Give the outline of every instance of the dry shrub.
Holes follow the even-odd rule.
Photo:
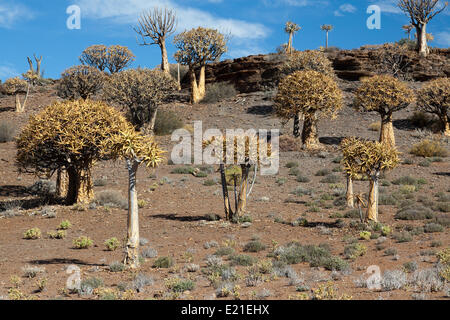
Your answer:
[[[434,140],[430,140],[426,139],[414,145],[410,151],[410,153],[416,155],[416,156],[427,157],[446,157],[448,153],[447,149],[443,145],[440,141]]]
[[[75,66],[68,69],[62,73],[60,81],[57,88],[57,92],[58,96],[64,99],[75,100],[79,98],[86,99],[94,95],[101,90],[105,78],[103,73],[94,67],[79,65],[80,66]]]
[[[93,45],[84,50],[82,54],[79,59],[82,64],[97,68],[101,71],[109,70],[111,74],[116,73],[120,71],[128,66],[133,62],[135,57],[131,51],[127,47],[118,45],[114,45],[109,47],[102,45]]]
[[[202,100],[201,102],[204,103],[215,103],[219,102],[223,100],[232,98],[236,96],[237,92],[233,84],[221,82],[217,83],[215,83],[207,85],[206,88],[206,92],[205,96]]]
[[[380,131],[381,129],[381,122],[373,122],[375,123],[371,123],[368,128],[371,131]]]
[[[287,135],[281,135],[279,139],[279,145],[280,151],[284,152],[299,151],[301,150],[301,142],[297,139],[291,136]]]
[[[174,113],[175,112],[162,110],[157,112],[154,131],[156,135],[168,135],[172,133],[174,131],[183,127],[184,126],[183,121]]]
[[[4,120],[0,122],[0,143],[8,142],[13,141],[15,133],[15,125],[9,121],[4,121]]]

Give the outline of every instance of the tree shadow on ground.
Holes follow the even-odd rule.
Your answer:
[[[61,264],[68,264],[90,266],[106,266],[106,264],[90,263],[78,259],[58,258],[54,258],[52,259],[33,260],[27,262],[30,264],[44,265]]]
[[[327,145],[339,145],[345,137],[320,137],[319,140],[320,143]]]
[[[400,130],[409,131],[413,131],[418,128],[408,119],[402,119],[398,120],[394,120],[393,122],[393,126],[397,129]]]
[[[0,113],[5,112],[11,111],[15,111],[15,108],[13,107],[0,107]]]
[[[174,221],[189,222],[195,222],[203,220],[208,220],[204,217],[206,216],[178,216],[175,214],[160,214],[156,215],[153,215],[149,217],[152,219],[162,219]]]
[[[259,105],[255,106],[252,106],[247,109],[247,114],[260,115],[266,115],[264,116],[270,115],[274,113],[274,109],[273,106],[269,105]]]
[[[0,196],[11,197],[20,197],[27,196],[31,195],[28,187],[16,185],[3,185],[5,186],[0,186]]]
[[[448,176],[446,177],[450,176],[450,172],[437,172],[433,174],[440,176],[445,176],[443,177]]]

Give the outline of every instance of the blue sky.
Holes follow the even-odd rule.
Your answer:
[[[366,44],[377,44],[396,41],[405,36],[401,26],[409,22],[408,18],[395,6],[398,0],[189,0],[0,0],[0,37],[2,41],[2,49],[0,53],[0,80],[24,73],[28,68],[26,57],[35,54],[44,56],[42,66],[45,77],[58,78],[65,69],[79,63],[78,58],[84,48],[94,44],[118,44],[128,46],[137,57],[132,67],[140,66],[153,68],[160,63],[160,52],[158,46],[139,46],[133,28],[142,10],[156,6],[170,7],[176,10],[178,18],[177,33],[197,26],[212,27],[232,34],[228,52],[222,59],[235,58],[254,54],[274,52],[277,46],[287,41],[287,36],[283,31],[284,24],[288,19],[298,23],[302,28],[294,38],[294,47],[299,50],[316,49],[324,45],[325,35],[320,29],[320,24],[331,24],[336,27],[330,34],[330,46],[336,46],[347,49],[356,48]],[[444,12],[434,18],[427,29],[436,37],[430,45],[440,47],[450,47],[449,7]],[[70,30],[65,26],[69,15],[65,12],[69,5],[78,5],[81,10],[81,30]],[[381,30],[369,30],[365,24],[370,14],[366,13],[368,6],[375,4],[381,7]],[[174,50],[171,37],[168,41],[169,58],[172,63]]]

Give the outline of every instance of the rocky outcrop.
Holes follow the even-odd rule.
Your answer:
[[[254,55],[237,59],[224,61],[207,65],[206,70],[206,83],[224,82],[233,83],[238,91],[242,93],[271,90],[278,84],[278,68],[286,59],[286,55],[272,54],[267,55]],[[352,50],[340,50],[327,53],[328,58],[331,60],[337,76],[341,79],[349,81],[359,81],[361,77],[371,76],[379,72],[379,52],[376,50],[382,50],[380,46],[367,46]],[[405,58],[409,63],[408,74],[412,81],[425,81],[436,78],[450,76],[450,49],[433,49],[431,54],[425,59],[420,57],[414,52],[409,52]],[[183,87],[189,88],[189,80],[186,76],[183,80]]]

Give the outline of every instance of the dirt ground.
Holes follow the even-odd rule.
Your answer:
[[[100,206],[85,208],[42,204],[37,197],[25,191],[38,180],[35,176],[19,174],[14,162],[16,151],[14,142],[0,143],[0,298],[13,299],[12,293],[19,291],[23,298],[48,299],[93,299],[106,298],[105,292],[82,295],[68,292],[65,288],[68,277],[67,267],[74,264],[81,269],[81,280],[96,278],[103,280],[103,288],[109,288],[123,298],[144,299],[234,299],[301,299],[295,279],[309,287],[306,293],[330,283],[337,291],[337,296],[348,295],[355,299],[412,299],[420,293],[413,287],[387,291],[362,288],[354,284],[371,265],[378,265],[383,274],[386,270],[402,269],[405,263],[415,261],[420,269],[431,268],[437,261],[436,252],[450,246],[448,225],[442,232],[415,234],[410,242],[398,242],[389,234],[383,243],[378,239],[356,241],[368,248],[366,254],[352,261],[344,257],[344,248],[352,238],[358,239],[360,231],[350,226],[351,222],[359,219],[342,217],[349,209],[334,204],[334,189],[345,189],[345,178],[335,160],[339,155],[338,144],[341,138],[354,135],[365,138],[378,139],[379,132],[369,130],[369,124],[380,120],[377,114],[358,113],[346,106],[335,121],[324,120],[319,123],[319,135],[325,149],[320,155],[300,151],[280,153],[280,170],[277,176],[258,176],[247,208],[251,224],[231,224],[223,220],[223,207],[220,185],[205,186],[205,180],[220,178],[216,171],[210,171],[206,178],[198,178],[188,174],[176,174],[170,173],[177,167],[166,162],[154,171],[139,169],[137,186],[140,198],[147,203],[140,210],[140,237],[149,240],[145,246],[156,250],[159,256],[145,259],[138,271],[111,272],[109,264],[123,260],[123,250],[106,251],[104,241],[114,236],[121,241],[126,237],[127,210]],[[351,272],[334,272],[304,263],[290,265],[299,278],[264,274],[256,286],[247,286],[247,266],[235,266],[239,277],[234,282],[234,292],[225,298],[216,297],[216,290],[205,272],[207,256],[214,254],[219,247],[230,246],[237,253],[253,256],[263,262],[275,247],[284,245],[297,240],[301,245],[327,243],[333,254],[349,262]],[[197,120],[203,121],[203,130],[210,128],[242,128],[281,129],[283,133],[291,134],[292,122],[283,127],[279,119],[272,114],[272,104],[267,93],[243,94],[220,103],[192,105],[175,102],[161,107],[176,112],[188,125]],[[413,129],[407,119],[414,113],[414,107],[394,114],[396,142],[403,159],[411,160],[383,176],[383,180],[390,182],[381,187],[381,194],[387,195],[400,192],[401,185],[391,184],[395,179],[406,176],[425,179],[426,183],[406,198],[415,202],[424,198],[437,203],[436,194],[443,193],[448,201],[450,193],[450,166],[448,157],[427,166],[419,165],[424,160],[408,153],[412,145],[431,134]],[[14,111],[14,97],[0,96],[0,120],[13,122],[19,132],[29,118],[57,98],[52,88],[41,88],[30,97],[26,113],[17,115]],[[101,162],[93,169],[94,181],[101,181],[93,188],[96,195],[106,190],[118,190],[126,200],[128,176],[123,162]],[[400,203],[393,205],[380,205],[380,222],[391,227],[394,232],[425,225],[425,220],[408,221],[395,219],[394,215],[399,209]],[[168,280],[176,277],[192,280],[195,284],[194,288],[176,295],[168,289]],[[126,284],[131,284],[138,272],[152,278],[154,283],[139,292],[135,290],[121,291]],[[55,231],[62,220],[69,220],[72,225],[65,239],[50,239],[46,232]],[[335,170],[340,180],[333,184],[320,182],[324,177],[315,175],[321,169]],[[72,241],[80,236],[88,236],[93,240],[94,246],[83,250],[74,249]],[[244,252],[244,245],[252,239],[259,239],[267,248],[257,253]],[[285,165],[290,162],[297,162],[299,171],[311,181],[300,184]],[[169,268],[153,268],[154,260],[165,256],[174,258],[174,265]],[[23,240],[23,232],[36,227],[42,231],[42,238],[35,240]],[[437,292],[424,292],[423,299],[449,299],[444,289]],[[38,266],[44,269],[33,278],[26,277],[23,267]],[[173,144],[168,136],[156,138],[169,155]],[[349,102],[356,83],[340,82]],[[311,195],[295,196],[290,193],[299,186],[313,190]],[[368,181],[356,181],[354,187],[356,192],[368,192]],[[308,226],[294,226],[289,223],[301,217],[308,219]],[[220,221],[208,221],[205,216],[212,213],[222,217]],[[16,215],[12,217],[1,216],[7,205]],[[38,292],[38,281],[46,278],[45,290]],[[188,272],[185,267],[194,263],[201,269]],[[324,200],[311,210],[311,202],[320,198]],[[396,255],[386,255],[385,249],[396,248]],[[218,247],[207,248],[206,242],[217,241]],[[50,218],[42,214],[54,210],[56,217]],[[335,224],[338,216],[342,220],[340,228]],[[438,214],[448,217],[449,212],[436,212]],[[222,263],[230,263],[225,255]],[[19,200],[21,207],[13,208]],[[443,143],[449,149],[448,140]]]

